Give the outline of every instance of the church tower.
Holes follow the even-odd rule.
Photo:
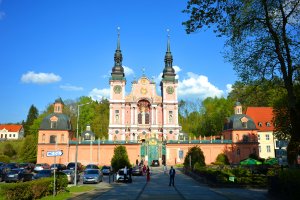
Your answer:
[[[125,137],[125,91],[126,81],[124,71],[124,69],[122,65],[122,61],[123,59],[120,47],[120,29],[118,26],[118,33],[117,48],[114,55],[114,66],[112,69],[111,76],[109,81],[110,85],[110,108],[109,131],[109,140],[123,139],[124,141]]]
[[[178,140],[179,133],[180,129],[180,127],[178,123],[178,104],[177,93],[178,81],[176,77],[175,71],[173,67],[173,57],[171,53],[170,46],[170,36],[168,32],[167,50],[165,56],[164,63],[165,61],[165,66],[163,71],[162,80],[160,84],[161,88],[161,90],[163,103],[163,133],[164,139],[171,140]]]

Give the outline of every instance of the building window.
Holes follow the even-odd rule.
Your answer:
[[[261,152],[261,146],[258,146],[259,152],[260,154]]]
[[[45,143],[45,134],[43,134],[42,137],[42,142]]]
[[[266,134],[266,140],[267,140],[271,139],[269,138],[269,134]]]
[[[247,128],[247,122],[242,122],[242,126],[243,128]]]
[[[172,124],[173,122],[173,111],[169,111],[169,123]]]
[[[260,134],[258,134],[258,140],[260,140]]]
[[[262,123],[260,122],[258,122],[258,126],[261,127],[262,127]]]
[[[247,135],[243,135],[243,142],[248,142],[249,140],[249,136]]]
[[[64,134],[62,134],[61,137],[61,142],[64,143]]]
[[[268,127],[272,126],[271,125],[270,122],[267,122],[266,125]]]
[[[149,113],[145,113],[145,124],[149,124],[150,122],[150,117]]]
[[[87,140],[91,140],[91,135],[88,133],[87,132],[84,136],[84,139]]]
[[[266,148],[267,148],[267,152],[270,153],[271,151],[270,145],[267,145]]]
[[[56,129],[57,127],[57,122],[55,121],[51,121],[51,127],[52,129]]]
[[[240,155],[240,149],[237,149],[237,155]]]
[[[51,135],[50,138],[50,142],[51,144],[55,144],[56,142],[56,136],[55,135]]]
[[[15,134],[13,134],[14,139],[15,138]]]
[[[1,138],[3,138],[3,134],[1,134]]]
[[[115,110],[115,122],[118,123],[119,123],[119,110]]]
[[[41,157],[44,158],[44,150],[42,150],[41,153]]]

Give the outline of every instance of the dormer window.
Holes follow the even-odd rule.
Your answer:
[[[84,139],[87,140],[91,140],[91,135],[88,133],[87,132],[84,136]]]
[[[247,128],[247,122],[242,122],[242,126],[243,128]]]
[[[262,123],[260,122],[258,122],[258,126],[261,127],[262,127]]]
[[[57,122],[55,121],[51,121],[51,129],[56,129],[57,127]]]
[[[270,122],[266,122],[266,126],[269,127],[271,126]]]

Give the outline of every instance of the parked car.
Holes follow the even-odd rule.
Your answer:
[[[116,181],[119,182],[124,182],[125,181],[124,177],[125,179],[124,173],[124,169],[122,168],[121,170],[120,168],[116,174]]]
[[[9,182],[16,182],[23,181],[21,182],[28,181],[32,180],[33,174],[28,170],[26,169],[17,168],[10,170],[6,175],[4,181],[8,183]]]
[[[3,166],[5,166],[7,164],[3,162],[0,162],[0,167]]]
[[[143,174],[143,172],[142,167],[137,165],[138,166],[133,167],[132,170],[132,175],[135,176],[142,176]]]
[[[99,169],[99,167],[97,165],[93,164],[89,164],[84,168],[87,169]]]
[[[34,172],[38,172],[42,170],[49,169],[50,169],[50,165],[46,163],[39,163],[35,165]]]
[[[75,170],[75,162],[71,162],[67,165],[67,169],[74,170]],[[77,170],[80,172],[84,171],[83,170],[83,165],[79,162],[77,162]]]
[[[31,172],[33,172],[35,167],[35,164],[31,163],[20,163],[19,166],[19,168],[23,169],[27,169],[28,170]]]
[[[75,179],[75,171],[73,170],[63,170],[62,172],[66,174],[67,175],[68,183],[74,183]],[[80,178],[80,176],[78,172],[77,174],[77,182],[79,182]]]
[[[159,160],[153,160],[151,166],[155,167],[159,167],[160,165]]]
[[[5,166],[1,166],[0,169],[0,182],[4,181],[6,174],[11,170],[8,168],[4,165]]]
[[[8,163],[5,165],[7,169],[8,167],[11,171],[11,169],[19,168],[19,165],[16,163]]]
[[[112,170],[111,166],[103,166],[101,170],[104,176],[105,175],[109,175],[112,171]]]
[[[84,171],[83,179],[83,183],[98,183],[103,181],[103,176],[102,172],[98,169],[88,169]]]
[[[47,177],[51,177],[53,173],[54,172],[50,169],[45,169],[38,171],[37,174],[36,173],[33,177],[33,179],[38,179]]]
[[[56,164],[52,164],[50,167],[51,170],[62,171],[62,170],[66,170],[66,165],[58,163]]]

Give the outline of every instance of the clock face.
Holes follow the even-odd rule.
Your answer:
[[[140,94],[146,94],[147,93],[147,89],[145,88],[141,88],[140,92],[142,93]]]
[[[115,87],[114,85],[114,92],[117,94],[121,93],[122,88],[121,87],[120,85],[116,85]]]
[[[168,94],[172,94],[174,92],[174,88],[172,86],[168,86],[166,90]]]

